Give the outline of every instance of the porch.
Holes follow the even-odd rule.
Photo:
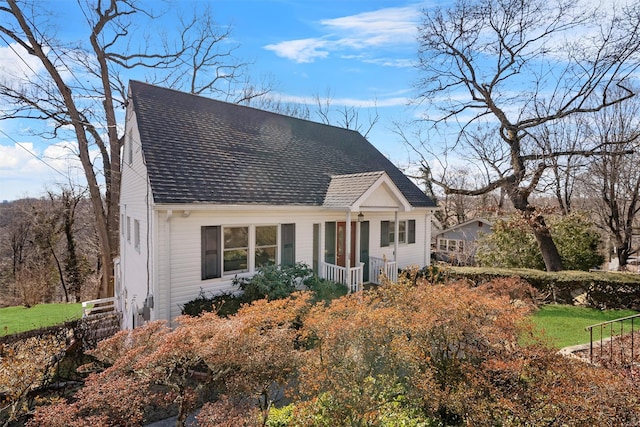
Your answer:
[[[398,275],[397,262],[375,257],[369,257],[368,277],[364,278],[365,262],[359,262],[358,266],[349,268],[329,263],[323,262],[321,266],[321,276],[322,278],[346,285],[349,293],[361,291],[364,283],[381,284],[385,281],[385,279],[393,282],[397,281]]]
[[[392,280],[397,280],[397,268],[396,259],[398,252],[398,244],[400,233],[398,212],[408,212],[413,209],[406,197],[398,188],[385,171],[373,171],[352,174],[332,176],[323,204],[324,209],[334,211],[337,215],[333,221],[325,221],[314,225],[313,244],[314,251],[313,258],[314,267],[321,277],[347,285],[350,293],[361,290],[363,283],[381,283],[381,274]],[[371,212],[379,216],[382,212],[388,219],[380,224],[380,248],[385,247],[385,252],[392,254],[393,262],[370,256],[370,223],[367,217]],[[377,255],[382,252],[376,244],[374,248]],[[383,223],[388,227],[382,232]]]

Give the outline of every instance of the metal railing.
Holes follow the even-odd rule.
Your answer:
[[[635,320],[640,318],[640,314],[629,316],[588,326],[584,329],[590,333],[589,359],[593,364],[594,354],[594,333],[599,334],[595,342],[599,343],[600,353],[599,355],[602,360],[604,351],[608,345],[609,360],[613,362],[614,354],[614,340],[618,340],[620,356],[620,361],[624,363],[624,350],[630,348],[630,362],[633,363],[635,356],[635,340],[634,333],[636,330]],[[630,336],[628,345],[624,340],[625,334]],[[625,322],[630,323],[628,332],[625,332]],[[608,333],[608,338],[603,336]]]
[[[376,284],[381,284],[385,278],[392,282],[397,282],[398,276],[397,262],[393,261],[389,261],[384,258],[370,257],[369,258],[370,267],[369,265],[369,282]]]

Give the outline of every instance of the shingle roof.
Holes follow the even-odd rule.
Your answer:
[[[274,205],[322,205],[332,176],[359,173],[385,171],[414,207],[434,207],[435,203],[361,135],[354,131],[304,120],[163,88],[131,80],[130,91],[154,199],[156,203],[265,204]]]
[[[333,176],[327,190],[323,204],[324,207],[331,207],[342,208],[350,206],[368,190],[384,173],[383,171],[377,171],[375,172],[361,173]]]

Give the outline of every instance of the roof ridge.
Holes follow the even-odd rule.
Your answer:
[[[387,173],[383,170],[378,171],[364,172],[360,172],[349,174],[345,174],[331,175],[331,178],[351,177],[368,176],[377,176]]]
[[[255,107],[217,99],[199,94],[195,94],[178,90],[173,88],[168,88],[137,80],[130,80],[130,84],[138,84],[147,86],[158,90],[169,91],[181,96],[189,96],[207,101],[219,103],[238,108],[251,110],[263,114],[272,115],[291,120],[291,119],[309,123],[315,125],[319,125],[357,133],[361,135],[359,131],[325,123],[323,123],[309,119],[302,118]]]

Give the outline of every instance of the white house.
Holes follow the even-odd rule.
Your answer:
[[[217,292],[233,290],[232,280],[235,276],[252,275],[264,263],[284,265],[300,262],[308,264],[321,276],[348,284],[355,291],[366,281],[376,282],[381,268],[392,274],[399,268],[412,264],[427,265],[430,259],[431,219],[436,204],[358,132],[219,101],[133,81],[130,84],[122,165],[120,256],[116,264],[116,291],[123,314],[123,328],[133,328],[146,320],[165,319],[170,321],[181,313],[181,305],[197,297],[200,291]]]

